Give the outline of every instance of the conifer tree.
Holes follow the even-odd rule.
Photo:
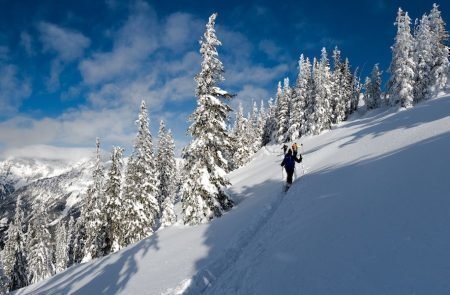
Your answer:
[[[408,13],[399,8],[395,24],[397,27],[397,34],[395,39],[395,43],[392,48],[393,56],[389,70],[391,74],[388,91],[390,99],[391,105],[395,105],[399,102],[402,107],[412,107],[413,103],[413,95],[415,67],[413,57],[414,41],[410,29],[410,23],[411,21]]]
[[[351,92],[350,105],[351,113],[356,112],[358,108],[361,92],[362,88],[362,84],[358,75],[358,69],[359,71],[358,67],[355,71],[355,72],[351,78],[351,85],[350,94]]]
[[[263,131],[262,140],[262,146],[264,146],[270,143],[273,139],[273,135],[275,134],[276,130],[275,130],[277,125],[276,122],[276,104],[274,104],[273,99],[274,98],[270,98],[268,102],[268,108],[266,113],[265,114]]]
[[[332,122],[335,124],[339,123],[345,120],[346,116],[346,104],[347,100],[346,95],[346,87],[349,87],[345,77],[345,63],[342,62],[341,57],[341,52],[336,46],[333,52],[334,69],[332,76],[333,83],[332,90],[333,95],[332,104]]]
[[[446,45],[449,38],[449,34],[445,27],[445,23],[442,18],[438,5],[433,4],[433,7],[429,15],[430,27],[432,35],[431,40],[432,59],[431,72],[431,79],[432,79],[429,92],[432,94],[436,94],[446,86],[450,67],[449,58],[449,47]]]
[[[281,83],[279,83],[277,93],[277,118],[278,128],[276,138],[278,143],[285,142],[289,140],[288,132],[289,124],[289,116],[291,97],[291,89],[289,85],[289,78],[285,78],[284,81],[283,88],[281,88]]]
[[[55,235],[55,239],[56,243],[55,248],[55,274],[63,271],[68,267],[69,257],[69,248],[67,231],[66,224],[61,220],[58,224]]]
[[[82,262],[84,258],[85,251],[86,235],[85,224],[83,215],[81,215],[73,224],[74,239],[72,247],[72,255],[71,259],[73,264]],[[105,227],[105,237],[107,233]],[[105,246],[104,246],[106,249],[106,238],[105,241]],[[69,220],[69,224],[70,226],[70,222]],[[106,224],[105,222],[105,226],[106,228]]]
[[[174,211],[175,187],[176,176],[175,147],[173,138],[170,131],[166,131],[165,123],[161,119],[160,124],[159,134],[158,151],[156,165],[158,173],[158,200],[161,212],[160,222],[161,226],[167,227],[176,222],[176,217]]]
[[[416,66],[414,89],[414,101],[417,102],[430,97],[430,86],[433,84],[431,71],[433,66],[432,41],[433,38],[430,26],[429,17],[425,14],[424,14],[415,30],[414,62]]]
[[[319,68],[319,64],[316,58],[314,56],[313,60],[311,77],[310,92],[308,97],[306,110],[307,112],[307,118],[308,134],[318,134],[319,132],[316,125],[319,103],[318,105],[318,87],[320,76]]]
[[[53,256],[51,242],[51,235],[47,227],[48,219],[47,213],[42,204],[37,204],[37,208],[35,210],[35,214],[30,221],[28,232],[27,248],[28,250],[29,276],[29,280],[31,284],[36,283],[50,277],[54,274],[54,266],[52,262]]]
[[[4,270],[3,264],[0,260],[0,294],[6,294],[8,291],[9,281],[8,277],[6,277]]]
[[[249,119],[249,133],[250,131],[249,137],[251,141],[252,154],[256,153],[262,146],[261,144],[262,132],[260,128],[260,113],[257,106],[256,101],[254,101],[251,115]]]
[[[75,232],[75,221],[73,217],[74,216],[70,216],[68,224],[67,235],[68,254],[68,258],[67,267],[69,267],[73,265],[75,260],[74,257],[75,251],[74,251],[76,247],[75,244],[76,233]]]
[[[22,207],[21,196],[17,198],[14,220],[10,223],[7,234],[8,238],[5,243],[2,256],[5,275],[8,279],[8,283],[7,290],[11,291],[28,285],[28,264],[25,234],[23,229],[24,223],[24,213]]]
[[[289,125],[289,134],[292,141],[294,141],[299,138],[306,133],[306,107],[308,92],[309,81],[311,76],[309,60],[305,60],[303,54],[301,54],[299,62],[299,71],[296,84],[292,92],[292,104],[290,120]]]
[[[93,175],[93,184],[88,188],[85,202],[82,209],[84,225],[86,236],[83,261],[90,261],[91,259],[104,256],[106,252],[104,248],[106,245],[105,238],[106,240],[106,211],[104,210],[105,198],[103,190],[104,180],[104,169],[100,157],[100,141],[97,137],[96,144],[96,160]]]
[[[123,200],[124,224],[123,228],[126,229],[119,243],[121,247],[134,243],[151,235],[156,228],[160,210],[157,198],[158,196],[158,185],[157,172],[153,148],[153,144],[149,126],[147,108],[144,100],[142,101],[137,122],[138,130],[135,142],[133,153],[129,160],[127,167]]]
[[[104,188],[105,201],[104,208],[106,214],[105,231],[105,245],[104,250],[106,255],[121,249],[124,234],[123,219],[123,202],[121,192],[121,180],[122,176],[121,174],[123,163],[122,155],[123,153],[123,149],[119,147],[113,147],[111,158],[111,165],[107,177]]]
[[[364,100],[367,108],[368,110],[378,108],[381,104],[381,73],[379,69],[378,64],[375,64],[372,71],[371,76],[371,77],[366,79],[365,88]]]
[[[221,216],[223,212],[231,209],[234,204],[222,188],[230,183],[225,177],[226,171],[229,165],[228,160],[224,158],[224,154],[232,149],[231,144],[231,138],[228,132],[226,123],[228,114],[232,109],[222,101],[229,99],[233,96],[218,87],[217,83],[223,80],[223,63],[219,60],[216,47],[222,45],[216,36],[214,27],[217,14],[213,14],[209,19],[201,44],[200,52],[202,56],[201,72],[196,76],[197,87],[196,91],[197,101],[197,107],[191,117],[191,125],[188,130],[193,139],[191,143],[184,150],[183,157],[185,161],[185,170],[188,174],[183,185],[182,192],[184,224],[196,224],[206,222],[212,218]]]
[[[243,107],[241,103],[239,103],[238,111],[236,113],[236,117],[234,129],[234,136],[236,143],[236,148],[233,157],[234,162],[237,168],[241,167],[247,162],[251,155],[252,151],[250,146],[251,142],[248,136],[248,124],[246,119],[243,114]]]

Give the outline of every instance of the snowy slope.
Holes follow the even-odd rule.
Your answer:
[[[230,175],[233,186],[229,189],[238,204],[231,212],[207,225],[188,227],[179,225],[161,230],[149,238],[108,257],[70,268],[48,280],[18,291],[17,294],[295,294],[450,294],[450,288],[450,149],[450,96],[421,103],[413,109],[395,112],[391,109],[373,111],[360,118],[356,118],[327,133],[300,141],[304,144],[304,164],[308,173],[297,179],[287,194],[282,194],[281,167],[281,148],[275,146],[262,149],[249,164]],[[297,174],[302,175],[301,165],[297,165]]]

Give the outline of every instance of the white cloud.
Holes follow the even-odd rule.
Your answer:
[[[156,35],[158,31],[158,25],[155,12],[146,2],[138,1],[133,8],[132,12],[124,25],[114,35],[114,44],[111,51],[95,53],[91,58],[83,60],[80,64],[80,69],[84,82],[91,85],[95,85],[104,82],[109,82],[118,78],[127,77],[136,73],[143,65],[149,55],[157,49],[158,43]]]
[[[76,31],[58,26],[57,25],[45,22],[40,22],[38,25],[38,29],[40,32],[40,40],[43,45],[44,51],[47,51],[56,53],[59,59],[66,62],[72,61],[82,57],[85,49],[90,46],[90,40],[85,36],[81,33]]]
[[[195,19],[192,15],[185,13],[174,13],[169,16],[164,24],[164,28],[162,36],[161,35],[163,45],[168,48],[175,51],[180,51],[185,50],[186,46],[193,43],[193,36],[198,36],[197,38],[199,39],[202,33],[205,24],[198,19]]]
[[[33,56],[35,53],[33,46],[33,39],[32,37],[29,33],[25,32],[21,32],[20,37],[20,46],[22,46],[27,54],[29,55],[27,56]]]
[[[18,75],[18,70],[15,65],[7,64],[0,64],[0,115],[10,115],[16,112],[21,105],[24,99],[30,96],[31,92],[31,86],[29,82]]]
[[[60,147],[45,145],[31,145],[23,147],[8,149],[0,153],[0,159],[17,158],[30,158],[34,159],[55,160],[69,162],[75,162],[92,157],[94,148],[76,148]]]
[[[239,103],[242,103],[245,112],[250,112],[254,101],[256,101],[259,108],[261,100],[267,101],[271,97],[273,97],[273,94],[268,92],[266,89],[260,87],[256,87],[252,85],[244,85],[240,91],[236,95],[235,99],[233,99],[232,104],[233,109],[237,110]]]

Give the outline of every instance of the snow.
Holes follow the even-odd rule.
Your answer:
[[[20,290],[15,294],[299,294],[450,294],[450,253],[450,183],[448,179],[450,172],[450,95],[424,102],[411,109],[376,109],[359,118],[355,117],[326,133],[296,141],[303,144],[303,164],[308,173],[296,179],[287,194],[282,193],[282,154],[279,146],[271,146],[261,149],[249,164],[228,175],[233,185],[227,190],[237,204],[231,211],[207,224],[189,227],[178,224],[155,232],[151,237],[107,257],[72,267],[47,280]],[[301,175],[301,165],[297,165],[297,176]]]

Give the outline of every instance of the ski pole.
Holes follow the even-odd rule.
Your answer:
[[[304,153],[303,144],[299,144],[301,145],[302,155],[302,159],[304,157]],[[305,174],[305,170],[303,162],[303,159],[301,165],[302,163],[303,176]]]

